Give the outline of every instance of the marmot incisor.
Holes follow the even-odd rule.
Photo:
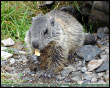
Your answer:
[[[74,17],[67,13],[59,10],[55,10],[51,11],[45,15],[41,15],[34,17],[33,18],[32,25],[29,30],[28,30],[26,35],[25,40],[27,44],[28,49],[33,53],[36,48],[40,50],[41,54],[40,58],[40,62],[39,67],[42,69],[50,69],[55,72],[57,72],[63,69],[64,65],[64,64],[68,62],[68,56],[70,52],[75,52],[79,47],[83,45],[85,38],[85,33],[83,31],[83,27]]]

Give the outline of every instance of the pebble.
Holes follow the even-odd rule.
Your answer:
[[[103,80],[100,80],[96,83],[99,84],[105,84],[107,83]]]
[[[10,58],[10,64],[14,64],[15,63],[15,59],[14,58]]]
[[[7,66],[6,65],[5,70],[10,72],[14,69],[11,67]]]
[[[19,51],[19,54],[21,54],[25,55],[27,53],[23,51]]]
[[[76,68],[71,65],[69,65],[69,66],[64,68],[62,72],[61,70],[61,75],[65,77],[68,76],[69,73],[72,72],[76,71]]]
[[[78,56],[85,59],[85,61],[89,61],[93,59],[94,59],[94,57],[100,54],[101,50],[95,46],[91,45],[85,45],[82,47],[76,52]]]
[[[101,59],[105,59],[103,60],[105,61],[109,60],[109,55],[105,54],[106,55],[100,54]]]
[[[82,84],[88,84],[92,81],[89,80],[84,80]]]
[[[91,80],[91,76],[89,75],[84,74],[83,77],[83,79],[87,80]]]
[[[10,46],[15,44],[15,42],[10,38],[6,39],[1,41],[4,46]]]
[[[91,82],[97,82],[97,78],[95,77],[94,76],[91,80]]]
[[[108,71],[107,69],[106,74],[109,74],[109,70]]]
[[[91,72],[87,72],[89,71],[85,72],[85,74],[89,75],[93,73]]]
[[[100,59],[98,60],[93,60],[89,61],[88,65],[87,66],[88,71],[92,71],[97,68],[102,64],[103,60],[104,59]]]
[[[77,81],[77,82],[82,80],[80,76],[74,76],[76,77],[72,77],[71,80],[73,81]]]
[[[2,52],[3,51],[7,49],[6,47],[1,47]]]
[[[81,72],[77,71],[73,72],[72,72],[71,76],[73,77],[76,76],[81,76],[83,74]]]
[[[3,60],[7,60],[7,59],[12,57],[13,55],[13,54],[3,51],[1,51],[1,58],[2,56]]]
[[[60,75],[57,75],[56,78],[57,80],[61,80],[65,79],[65,77]]]
[[[96,72],[103,72],[101,71],[109,70],[109,61],[105,61],[100,67],[96,69]]]
[[[105,74],[107,75],[104,75],[104,79],[108,84],[109,82],[109,74]]]
[[[109,47],[105,49],[106,53],[109,54]]]
[[[78,84],[82,84],[84,82],[82,81],[77,81]]]
[[[86,66],[85,68],[84,66],[81,70],[81,72],[85,73],[87,70]]]
[[[97,29],[97,33],[103,33],[108,34],[109,32],[109,31],[108,27],[101,27]]]
[[[97,76],[101,77],[106,74],[102,72],[97,74],[99,75]]]
[[[101,27],[97,29],[97,37],[101,39],[101,38],[105,37],[108,32],[109,34],[109,31],[108,27]]]

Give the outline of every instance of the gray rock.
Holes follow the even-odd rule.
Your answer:
[[[97,31],[97,37],[100,39],[106,36],[109,32],[109,31],[108,27],[100,27],[102,28],[98,28]]]
[[[57,75],[56,78],[56,80],[61,80],[65,79],[64,75],[63,78],[61,75]]]
[[[15,44],[13,40],[10,38],[6,39],[1,41],[4,46],[10,46]]]
[[[95,77],[94,76],[91,80],[91,82],[97,82],[98,79]]]
[[[81,76],[83,74],[81,72],[77,71],[73,72],[72,71],[71,77],[77,76]]]
[[[109,61],[105,61],[100,67],[96,69],[96,72],[99,72],[104,71],[109,69]]]
[[[109,31],[108,27],[101,27],[97,29],[97,33],[101,33],[108,34],[109,32]]]
[[[105,75],[105,73],[102,72],[97,74],[99,75],[97,76],[101,77]]]
[[[7,47],[1,47],[2,52],[3,51],[7,49]]]
[[[83,77],[83,79],[87,80],[91,80],[92,76],[91,78],[91,75],[88,75],[84,74]]]
[[[102,33],[97,33],[97,37],[100,39],[106,36],[106,34]]]
[[[100,49],[95,46],[91,45],[85,45],[82,47],[76,52],[78,56],[85,59],[85,61],[89,61],[95,58],[95,56],[99,55],[101,51]]]
[[[102,54],[100,55],[101,59],[104,59],[104,61],[109,60],[109,55],[104,54],[106,55],[104,55]]]
[[[81,72],[84,72],[84,74],[87,70],[86,66],[85,68],[84,66],[81,70]]]
[[[80,76],[74,76],[76,77],[72,77],[71,80],[74,81],[81,81],[82,80]]]
[[[10,58],[10,64],[14,64],[15,63],[15,59],[14,58]]]
[[[13,54],[3,51],[1,51],[1,56],[3,59],[4,60],[5,60],[13,56]]]
[[[87,84],[91,82],[90,80],[84,80],[82,84]]]
[[[105,48],[106,53],[109,54],[109,46],[106,50]]]

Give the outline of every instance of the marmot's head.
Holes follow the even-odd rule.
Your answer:
[[[33,17],[32,21],[32,25],[30,29],[29,30],[30,35],[31,39],[31,44],[34,49],[37,48],[41,50],[46,47],[49,43],[58,39],[59,39],[59,36],[61,32],[61,27],[60,29],[57,23],[56,23],[54,18],[45,16],[40,16],[42,15],[34,17]]]

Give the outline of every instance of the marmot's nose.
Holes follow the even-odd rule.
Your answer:
[[[33,41],[32,44],[33,48],[39,48],[39,44],[37,44],[37,43]]]

